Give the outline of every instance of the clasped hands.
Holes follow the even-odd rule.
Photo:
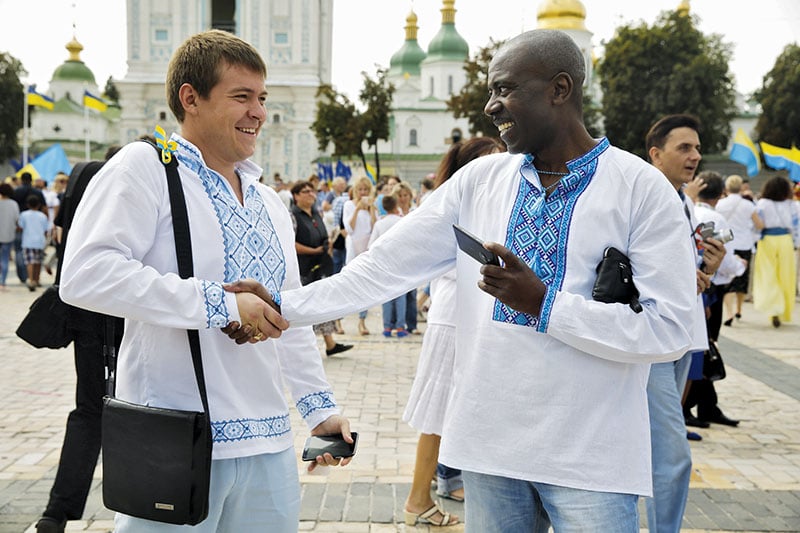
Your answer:
[[[483,277],[478,283],[479,288],[515,310],[535,316],[539,315],[546,290],[546,286],[527,264],[522,261],[508,249],[497,243],[487,242],[484,247],[498,255],[503,260],[504,266],[483,265],[480,270]],[[280,309],[264,286],[255,280],[247,279],[223,285],[225,290],[236,293],[236,299],[242,323],[233,321],[221,330],[238,344],[253,343],[272,338],[277,338],[290,325],[280,313]]]
[[[238,344],[253,343],[280,337],[281,333],[289,327],[289,323],[281,316],[279,306],[274,302],[270,294],[262,284],[253,279],[246,279],[222,285],[226,291],[236,293],[236,300],[241,322],[233,321],[221,330]]]

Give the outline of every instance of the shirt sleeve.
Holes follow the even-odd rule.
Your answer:
[[[234,294],[223,291],[221,282],[196,278],[181,279],[177,272],[171,217],[164,169],[151,148],[143,143],[132,143],[122,149],[114,161],[105,165],[91,181],[76,211],[64,255],[60,293],[66,303],[92,311],[172,328],[191,329],[217,328],[239,318]]]

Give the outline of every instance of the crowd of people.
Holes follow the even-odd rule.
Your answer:
[[[312,435],[337,434],[350,443],[350,422],[340,414],[316,344],[320,334],[327,357],[353,349],[338,341],[344,316],[358,313],[358,335],[368,336],[367,311],[380,304],[384,338],[402,338],[419,333],[420,302],[430,299],[418,367],[403,419],[420,432],[413,481],[404,509],[405,523],[445,527],[463,522],[431,497],[432,480],[438,497],[465,502],[467,531],[596,531],[639,532],[637,500],[646,498],[648,528],[654,533],[679,532],[688,494],[691,460],[687,425],[739,424],[719,409],[714,382],[703,374],[703,359],[724,327],[735,327],[747,294],[775,328],[791,319],[797,289],[798,205],[789,180],[774,175],[754,198],[741,177],[700,172],[702,124],[691,114],[668,115],[655,122],[646,137],[647,161],[590,135],[582,122],[583,55],[567,33],[545,30],[528,31],[506,42],[489,63],[486,113],[498,128],[500,138],[481,137],[455,142],[418,191],[398,177],[321,180],[315,175],[288,184],[276,173],[270,188],[251,157],[266,116],[266,64],[249,43],[214,29],[189,38],[173,55],[167,77],[168,102],[182,130],[172,135],[196,240],[193,278],[178,278],[163,165],[145,143],[129,143],[98,167],[71,224],[62,262],[61,294],[65,302],[88,312],[126,319],[119,347],[118,396],[137,403],[192,410],[198,405],[184,329],[199,329],[214,437],[210,515],[197,531],[297,531],[300,497],[284,383]],[[35,291],[56,217],[59,196],[38,191],[24,174],[18,188],[0,184],[0,281],[5,283],[12,246],[20,280]],[[36,533],[63,533],[67,521],[81,516],[99,444],[96,428],[79,480],[64,468]],[[596,267],[611,246],[629,258],[640,307],[626,299],[604,300],[595,297]],[[452,229],[456,223],[479,236],[501,264],[481,264],[459,251]],[[116,531],[172,531],[174,526],[117,514]],[[95,336],[75,345],[76,365],[102,342]],[[351,461],[324,454],[309,465],[345,465]],[[97,363],[91,368],[94,396],[102,384]]]

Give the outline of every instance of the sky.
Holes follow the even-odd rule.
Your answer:
[[[94,73],[101,90],[109,76],[120,80],[126,75],[125,0],[0,0],[0,52],[7,52],[21,60],[29,75],[22,81],[46,88],[54,70],[69,57],[64,45],[75,35],[84,48],[81,58]],[[405,18],[413,8],[418,17],[418,42],[424,51],[441,26],[441,0],[334,0],[332,84],[355,102],[362,84],[362,71],[374,77],[377,65],[388,68],[391,56],[405,43]],[[735,48],[730,66],[739,92],[749,93],[761,87],[763,78],[787,44],[800,42],[800,0],[760,0],[756,2],[732,2],[728,0],[690,0],[691,11],[700,17],[699,29],[707,34],[716,33]],[[456,29],[469,44],[471,56],[491,40],[502,40],[536,27],[536,14],[541,0],[456,0]],[[597,55],[602,56],[602,43],[613,37],[614,29],[620,25],[643,22],[652,25],[661,11],[675,9],[680,0],[582,0],[587,12],[586,25],[592,33]]]

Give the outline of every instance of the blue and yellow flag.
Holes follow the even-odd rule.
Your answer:
[[[365,168],[367,176],[370,180],[374,187],[377,183],[377,178],[376,174],[377,174],[376,168],[371,165],[368,163],[366,163],[366,168]]]
[[[752,177],[758,174],[761,168],[761,161],[759,155],[758,150],[752,141],[741,127],[736,132],[730,152],[729,158],[734,161],[743,165],[747,168],[747,174]]]
[[[35,86],[29,86],[27,93],[27,104],[30,105],[45,108],[49,110],[54,110],[54,100],[48,96],[37,92],[36,93]]]
[[[761,149],[763,154],[766,165],[775,170],[787,170],[791,180],[796,182],[800,181],[800,151],[796,147],[788,148],[778,147],[764,142],[760,142]]]
[[[88,108],[103,112],[107,110],[108,106],[102,99],[98,97],[93,95],[87,91],[84,91],[83,101],[83,105]]]

